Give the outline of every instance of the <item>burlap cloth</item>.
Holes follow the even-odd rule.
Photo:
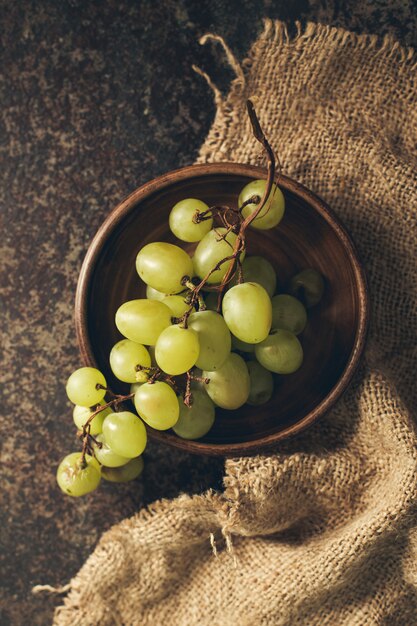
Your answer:
[[[56,612],[55,625],[245,626],[312,625],[417,625],[417,537],[415,507],[417,500],[417,438],[411,415],[416,406],[416,168],[416,61],[396,42],[311,24],[290,38],[282,23],[269,21],[242,66],[226,100],[217,94],[217,117],[199,156],[199,162],[229,160],[256,164],[260,149],[251,135],[245,112],[245,99],[251,95],[269,139],[281,157],[284,172],[311,188],[327,200],[351,231],[368,273],[372,304],[372,320],[366,354],[350,388],[331,413],[303,435],[283,445],[274,455],[228,460],[225,465],[224,492],[160,502],[110,529],[72,582],[70,593]]]

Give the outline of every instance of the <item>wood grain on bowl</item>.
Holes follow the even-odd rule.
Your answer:
[[[170,431],[147,430],[150,437],[193,453],[229,456],[260,453],[311,425],[331,408],[346,388],[357,366],[364,346],[369,314],[369,302],[365,276],[352,242],[344,227],[325,203],[299,183],[280,174],[278,181],[287,201],[284,219],[276,228],[266,231],[251,229],[247,237],[248,254],[258,254],[266,257],[276,269],[278,281],[277,292],[283,292],[290,278],[304,268],[313,267],[324,276],[325,292],[320,304],[309,310],[307,327],[300,337],[304,351],[304,364],[295,374],[276,378],[273,397],[267,404],[257,407],[246,405],[235,411],[217,410],[215,426],[203,439],[196,441],[183,440]],[[172,206],[181,199],[189,197],[199,198],[209,205],[220,204],[236,205],[239,192],[250,180],[267,176],[265,170],[252,166],[228,163],[187,167],[164,175],[147,183],[135,191],[112,211],[93,239],[81,269],[76,297],[75,318],[78,339],[84,363],[97,366],[104,374],[111,388],[116,392],[125,393],[129,387],[115,379],[110,370],[108,356],[112,347],[121,337],[114,324],[115,312],[124,301],[145,296],[145,286],[136,273],[135,264],[136,255],[142,246],[153,241],[166,241],[177,243],[191,253],[196,244],[179,243],[169,229],[168,218]]]

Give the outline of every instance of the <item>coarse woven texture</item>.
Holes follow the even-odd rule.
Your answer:
[[[307,432],[281,445],[274,455],[228,460],[225,467],[225,492],[162,501],[107,531],[78,575],[71,582],[71,591],[55,613],[55,626],[164,625],[197,626],[377,625],[401,626],[417,623],[417,531],[415,519],[417,495],[417,438],[413,420],[417,391],[415,382],[417,321],[415,268],[416,239],[417,101],[415,89],[416,63],[412,53],[393,41],[312,24],[290,37],[283,23],[268,21],[224,100],[218,92],[216,120],[200,153],[199,162],[218,161],[259,162],[259,148],[251,134],[245,111],[245,99],[251,96],[270,142],[279,153],[284,172],[313,189],[331,205],[350,230],[368,273],[372,305],[372,320],[365,356],[352,384],[332,412]]]

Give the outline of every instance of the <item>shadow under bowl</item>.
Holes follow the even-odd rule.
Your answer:
[[[285,176],[279,176],[279,184],[286,199],[286,213],[278,227],[265,231],[250,229],[247,235],[247,254],[265,256],[277,270],[277,292],[283,292],[290,278],[302,269],[312,267],[324,275],[325,293],[319,305],[308,310],[308,323],[300,338],[304,352],[304,363],[297,372],[288,376],[276,376],[274,394],[269,402],[261,406],[246,405],[235,411],[216,409],[216,421],[211,431],[202,439],[195,441],[182,440],[171,431],[157,431],[147,427],[149,437],[193,453],[231,456],[261,453],[311,425],[330,409],[345,390],[358,364],[364,346],[369,314],[369,303],[365,276],[351,240],[343,226],[324,202],[306,188]],[[185,167],[154,179],[136,190],[112,211],[102,225],[91,243],[82,267],[77,288],[75,311],[76,331],[84,364],[98,367],[103,372],[111,389],[118,393],[128,393],[129,386],[117,380],[110,370],[108,357],[112,346],[122,338],[114,323],[116,309],[127,300],[145,297],[146,287],[136,274],[135,261],[139,249],[151,241],[166,241],[180,245],[190,253],[196,245],[179,242],[169,230],[168,217],[172,206],[181,199],[189,197],[199,198],[211,206],[217,204],[236,206],[239,193],[243,186],[254,179],[267,177],[265,170],[252,166],[229,163]]]

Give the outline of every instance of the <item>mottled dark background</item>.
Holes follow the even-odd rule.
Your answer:
[[[181,491],[196,492],[221,483],[222,462],[195,458],[191,465],[187,455],[151,445],[146,455],[147,465],[142,481],[122,486],[106,484],[86,498],[73,500],[62,495],[55,484],[54,472],[61,457],[78,446],[64,389],[66,378],[79,364],[72,315],[73,301],[79,269],[91,238],[110,209],[136,187],[159,174],[193,162],[215,115],[212,97],[204,81],[191,70],[192,62],[202,66],[225,90],[232,75],[219,48],[198,45],[198,38],[208,30],[223,35],[240,60],[262,28],[262,17],[318,21],[362,32],[395,35],[403,44],[415,45],[417,20],[410,0],[353,0],[342,2],[335,0],[179,0],[130,2],[113,0],[0,1],[1,57],[0,195],[2,227],[1,246],[1,381],[2,385],[1,484],[1,626],[49,625],[57,597],[31,595],[31,587],[37,583],[64,584],[75,574],[105,529],[158,497],[173,497]]]

